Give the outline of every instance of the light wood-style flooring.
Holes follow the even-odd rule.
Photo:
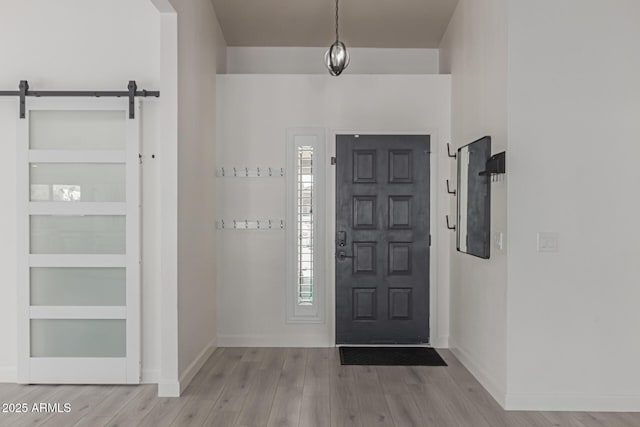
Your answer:
[[[414,426],[453,427],[537,427],[547,426],[578,427],[640,427],[640,413],[505,412],[499,406],[448,350],[439,351],[450,366],[446,367],[380,367],[340,366],[337,349],[257,348],[219,348],[211,357],[181,398],[157,398],[157,386],[26,386],[0,383],[0,403],[71,403],[71,412],[66,414],[0,414],[0,426],[19,427],[23,426],[86,427],[117,426],[181,427],[196,426],[270,426],[351,426],[364,427],[385,426],[408,427]]]

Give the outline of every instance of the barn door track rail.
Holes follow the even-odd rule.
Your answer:
[[[0,91],[0,96],[18,96],[20,99],[20,118],[25,119],[26,103],[26,97],[129,97],[129,119],[135,119],[135,97],[160,97],[160,91],[139,90],[135,80],[129,81],[126,91],[34,91],[30,90],[28,80],[20,80],[19,91]]]

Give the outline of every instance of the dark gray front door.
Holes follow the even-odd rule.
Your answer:
[[[337,135],[336,140],[337,166],[336,193],[336,343],[341,344],[354,344],[427,343],[429,338],[429,201],[430,175],[429,166],[430,138],[425,135]]]

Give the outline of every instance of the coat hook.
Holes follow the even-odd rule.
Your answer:
[[[272,168],[270,167],[268,168],[269,174],[270,178],[272,175]]]
[[[237,224],[236,220],[233,220],[233,228],[236,229],[237,229]]]
[[[221,229],[225,229],[225,224],[224,220],[221,220]]]
[[[447,228],[450,230],[454,230],[456,229],[456,225],[451,226],[449,222],[449,215],[446,215],[446,220]]]
[[[268,228],[271,229],[272,227],[272,221],[270,218],[268,221]]]
[[[284,229],[284,220],[280,220],[280,228],[283,229]]]
[[[225,169],[223,166],[221,169],[221,176],[224,177],[225,175]]]
[[[237,171],[235,167],[233,169],[234,177],[237,177]]]
[[[453,155],[450,150],[450,145],[451,144],[447,143],[447,151],[448,157],[452,158],[456,158],[457,156],[457,155],[454,151]]]
[[[446,185],[448,194],[456,195],[456,191],[455,189],[453,190],[450,189],[450,184],[448,178],[446,181]]]
[[[260,168],[259,166],[257,169],[257,176],[260,177],[261,177],[261,173]]]

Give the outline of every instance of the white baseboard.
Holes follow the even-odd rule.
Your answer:
[[[158,382],[158,397],[180,397],[180,382]]]
[[[160,377],[158,369],[143,369],[142,371],[141,382],[143,384],[155,384],[159,383],[159,377]]]
[[[221,347],[293,347],[316,348],[326,348],[335,346],[326,335],[268,335],[218,335],[218,345]]]
[[[192,362],[185,370],[180,376],[179,385],[180,394],[185,390],[206,362],[211,356],[217,347],[217,340],[215,339],[210,343],[208,344],[196,358]]]
[[[485,369],[478,365],[470,354],[458,345],[453,338],[449,338],[450,350],[465,367],[480,383],[498,403],[501,407],[505,408],[506,395],[504,386],[499,385],[497,381],[488,374]]]
[[[438,348],[443,348],[441,349],[449,348],[449,336],[445,336],[441,337],[434,337],[431,343],[431,346],[437,349]]]
[[[14,367],[0,367],[0,383],[16,383],[17,381],[17,369]]]
[[[506,396],[506,402],[505,409],[518,411],[522,410],[533,411],[565,411],[588,412],[640,412],[640,395],[612,395],[578,394],[536,393],[508,393]]]

